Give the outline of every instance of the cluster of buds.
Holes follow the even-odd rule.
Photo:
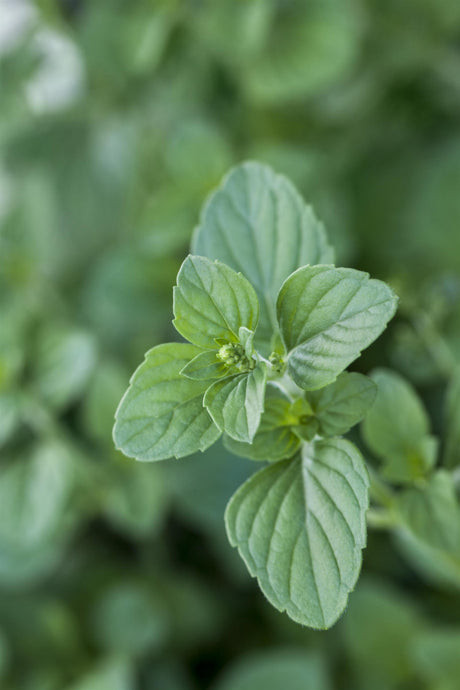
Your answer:
[[[224,364],[230,368],[235,368],[240,372],[246,372],[255,368],[255,360],[247,356],[244,349],[240,343],[227,343],[220,348],[217,354],[217,356]]]
[[[269,361],[272,366],[274,372],[281,374],[284,372],[285,367],[285,363],[283,359],[278,353],[274,352],[269,356]]]

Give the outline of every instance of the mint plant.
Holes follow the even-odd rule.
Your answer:
[[[372,378],[344,371],[382,332],[396,311],[397,298],[389,286],[361,271],[334,267],[334,254],[323,227],[290,182],[266,166],[251,162],[235,167],[206,204],[192,243],[192,254],[182,263],[174,290],[174,327],[187,342],[162,344],[151,349],[135,373],[117,411],[114,432],[115,445],[128,456],[143,462],[179,458],[207,449],[222,435],[230,451],[268,465],[251,476],[230,499],[225,516],[228,538],[238,550],[270,603],[299,623],[318,629],[329,628],[339,617],[358,578],[366,536],[369,477],[360,449],[342,436],[364,418],[378,390]]]

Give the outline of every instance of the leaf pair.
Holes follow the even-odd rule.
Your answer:
[[[362,374],[343,372],[333,383],[319,390],[305,392],[303,398],[293,402],[286,392],[275,383],[269,384],[266,391],[265,408],[259,427],[251,444],[239,442],[225,436],[225,442],[229,450],[237,454],[255,460],[272,462],[291,457],[298,451],[303,440],[310,441],[317,435],[323,437],[332,437],[344,435],[356,424],[361,421],[373,403],[377,389],[373,381]]]
[[[240,441],[251,441],[258,426],[264,403],[266,366],[254,359],[252,347],[252,334],[258,322],[258,299],[252,287],[246,279],[223,264],[201,257],[189,256],[182,265],[174,292],[175,325],[178,331],[194,344],[165,344],[153,348],[131,379],[130,386],[117,411],[114,437],[116,444],[127,455],[146,461],[180,457],[204,450],[217,440],[222,430]]]

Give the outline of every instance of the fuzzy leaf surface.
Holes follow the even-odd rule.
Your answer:
[[[282,283],[296,269],[307,264],[330,263],[334,261],[333,248],[329,245],[323,226],[289,180],[277,174],[268,166],[253,162],[247,162],[234,168],[224,180],[222,185],[210,198],[204,209],[199,226],[195,232],[192,243],[192,251],[197,254],[220,260],[237,271],[241,271],[255,288],[260,302],[260,320],[255,344],[268,351],[273,335],[278,329],[276,318],[276,298]]]
[[[177,277],[177,284],[174,288],[174,325],[181,335],[195,345],[207,349],[217,349],[216,339],[231,342],[238,342],[239,327],[245,327],[250,330],[255,330],[258,321],[259,309],[257,296],[253,288],[246,278],[222,263],[199,256],[188,256],[183,263]]]
[[[142,461],[154,461],[174,457],[179,458],[207,448],[216,441],[220,433],[207,411],[203,406],[203,395],[212,382],[193,380],[179,374],[185,365],[199,353],[199,349],[189,344],[168,343],[155,347],[146,354],[144,361],[132,376],[129,387],[121,401],[117,411],[114,432],[115,445],[126,455]]]
[[[395,312],[397,300],[392,290],[382,281],[370,279],[368,274],[357,270],[330,266],[305,266],[294,273],[285,281],[278,296],[277,311],[282,337],[288,353],[288,372],[297,384],[306,391],[318,389],[330,383],[380,335]]]
[[[328,628],[336,621],[345,608],[349,593],[355,585],[361,566],[361,551],[366,541],[366,526],[365,515],[368,505],[368,475],[361,455],[354,445],[343,439],[324,440],[305,446],[301,454],[292,459],[275,463],[253,475],[233,496],[226,510],[227,534],[232,545],[237,546],[252,576],[257,577],[261,589],[272,604],[299,623],[318,629]]]

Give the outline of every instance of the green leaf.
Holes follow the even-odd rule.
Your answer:
[[[263,107],[279,106],[308,98],[337,92],[332,87],[347,79],[359,54],[360,38],[360,23],[357,13],[357,7],[352,1],[346,0],[342,2],[307,2],[299,4],[295,9],[292,5],[274,10],[270,27],[261,50],[257,51],[238,72],[238,77],[243,80],[243,85],[250,98]]]
[[[315,690],[330,690],[331,686],[328,671],[323,658],[316,652],[312,650],[300,650],[293,648],[272,648],[237,660],[230,668],[225,670],[223,675],[212,690],[279,690],[283,688],[290,690],[307,690],[311,688]]]
[[[265,403],[265,408],[261,418],[260,424],[254,437],[252,443],[243,443],[224,435],[224,443],[230,451],[240,456],[250,458],[251,460],[272,462],[292,457],[300,447],[300,438],[291,430],[291,425],[298,422],[291,412],[291,399],[277,386],[269,383],[266,388]]]
[[[132,581],[124,576],[121,580],[110,586],[104,588],[91,616],[91,632],[99,647],[108,654],[131,656],[137,656],[149,651],[161,649],[169,633],[169,623],[167,610],[161,594],[150,590],[141,582]]]
[[[374,404],[363,422],[362,429],[363,438],[370,449],[375,455],[385,461],[384,473],[387,478],[397,482],[406,483],[425,475],[433,466],[436,458],[437,440],[429,434],[429,422],[428,417],[415,391],[409,383],[398,374],[389,370],[377,369],[370,376],[377,385],[378,389]]]
[[[224,377],[229,375],[229,369],[222,361],[218,359],[217,354],[215,350],[207,350],[198,354],[189,362],[185,366],[181,371],[180,374],[194,380],[211,380]]]
[[[141,463],[133,463],[122,455],[117,453],[115,463],[111,466],[105,466],[104,472],[107,477],[107,486],[102,495],[102,511],[105,517],[117,531],[136,539],[142,539],[158,532],[167,513],[170,501],[169,485],[165,479],[164,473],[165,467],[160,465],[153,466]]]
[[[264,406],[264,399],[267,373],[265,365],[259,363],[253,371],[228,378],[216,382],[206,391],[203,402],[212,418],[219,429],[238,441],[252,442],[259,425]]]
[[[391,289],[383,282],[369,278],[368,274],[352,269],[323,266],[305,266],[294,273],[285,281],[278,296],[277,311],[282,337],[288,353],[288,371],[296,383],[303,389],[314,390],[329,384],[369,345],[379,336],[395,312],[397,300]]]
[[[305,396],[318,423],[318,434],[327,437],[344,435],[352,427],[363,419],[374,401],[377,390],[375,383],[370,378],[358,373],[343,372],[333,383],[317,391],[307,392]]]
[[[446,438],[443,461],[447,467],[452,468],[460,464],[460,370],[458,370],[453,377],[449,384],[447,392],[445,417],[446,421]]]
[[[32,371],[33,381],[32,385],[34,390],[45,402],[54,408],[60,409],[68,405],[80,396],[86,385],[95,366],[96,360],[96,346],[94,337],[90,333],[54,325],[40,333]]]
[[[408,489],[398,494],[397,506],[404,525],[419,539],[436,548],[452,552],[460,553],[460,507],[458,502],[454,483],[451,476],[446,471],[438,471],[422,486]]]
[[[361,549],[365,546],[366,536],[365,514],[368,506],[368,476],[362,457],[352,444],[342,439],[332,439],[305,445],[302,454],[292,459],[275,463],[255,474],[235,493],[226,510],[226,522],[229,539],[233,546],[237,546],[251,574],[257,578],[262,590],[271,603],[299,623],[318,629],[329,628],[344,610],[349,593],[354,587],[361,565]]]
[[[410,657],[411,645],[423,626],[423,620],[408,597],[384,584],[362,577],[343,618],[344,638],[347,654],[363,683],[352,687],[379,689],[400,688],[413,676],[413,669]]]
[[[54,539],[66,523],[65,519],[75,482],[75,473],[74,458],[69,448],[60,442],[50,441],[36,446],[30,457],[24,457],[2,466],[0,473],[0,552],[10,545],[19,550],[31,549],[36,545],[41,546],[48,541]]]
[[[193,253],[219,260],[236,270],[242,272],[255,288],[260,302],[260,321],[256,336],[256,345],[268,354],[273,336],[278,330],[276,318],[276,298],[283,281],[296,269],[306,264],[329,263],[334,261],[333,250],[328,243],[323,226],[316,218],[291,182],[281,175],[277,174],[268,166],[253,162],[247,162],[234,168],[224,180],[222,185],[210,198],[204,209],[199,226],[196,230],[192,242]]]
[[[459,628],[447,627],[445,628],[436,628],[422,630],[419,635],[414,641],[412,649],[413,661],[414,666],[428,683],[433,683],[429,687],[436,688],[440,690],[457,690],[460,673],[460,633]]]
[[[126,455],[142,461],[154,461],[174,457],[179,458],[207,448],[216,441],[220,433],[203,405],[203,396],[211,381],[197,381],[184,377],[180,373],[184,366],[199,353],[199,349],[189,344],[168,343],[155,347],[147,353],[144,361],[132,376],[129,387],[118,407],[114,429],[114,444]]]
[[[127,658],[114,656],[114,657],[100,664],[77,681],[69,686],[66,686],[66,690],[134,690],[135,686],[134,671],[131,663]]]
[[[224,264],[199,256],[188,256],[183,263],[177,277],[177,284],[174,290],[174,325],[180,334],[195,345],[207,349],[217,348],[216,340],[231,342],[238,342],[239,329],[243,326],[254,331],[258,323],[259,308],[257,296],[253,288],[245,278]]]

